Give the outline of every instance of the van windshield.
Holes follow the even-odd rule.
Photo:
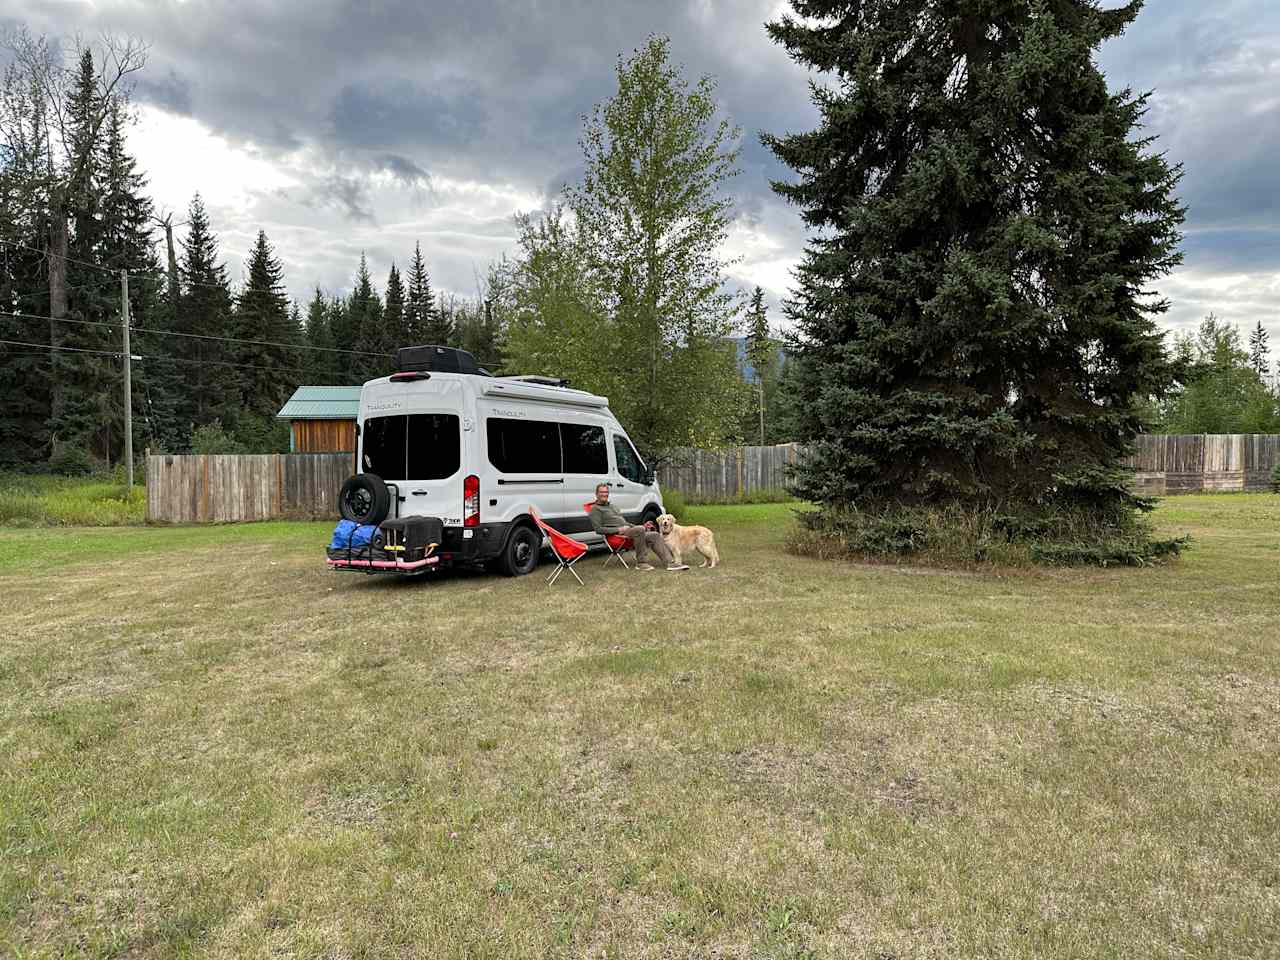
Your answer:
[[[391,480],[422,480],[443,479],[453,476],[461,467],[459,417],[451,414],[415,414],[366,418],[362,430],[362,464],[364,471]]]

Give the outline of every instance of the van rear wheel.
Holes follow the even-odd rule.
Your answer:
[[[515,528],[509,536],[498,564],[500,571],[507,576],[522,576],[531,573],[537,566],[541,549],[541,535],[531,527],[522,525]]]

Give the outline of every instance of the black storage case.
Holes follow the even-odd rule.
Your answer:
[[[467,351],[455,348],[433,345],[401,347],[396,352],[396,369],[400,372],[442,372],[472,374],[479,374],[481,371],[473,355]]]
[[[414,562],[425,558],[427,549],[431,545],[440,545],[443,541],[443,524],[440,518],[412,516],[385,520],[380,526],[385,542],[383,549],[392,557],[408,562]]]

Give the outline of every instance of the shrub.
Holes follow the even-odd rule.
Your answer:
[[[9,475],[0,476],[0,524],[8,526],[116,526],[142,523],[145,515],[145,488],[137,483],[130,494],[125,490],[122,473],[119,482],[110,475],[80,478],[68,478],[55,476]]]
[[[232,435],[241,448],[239,452],[257,454],[288,453],[290,446],[290,428],[288,422],[252,415],[245,415],[238,420]]]
[[[61,476],[84,476],[90,474],[94,468],[94,462],[86,450],[80,447],[65,446],[49,460],[49,469],[52,473]]]
[[[787,503],[796,502],[796,497],[789,491],[781,487],[774,487],[747,491],[731,497],[718,498],[710,497],[697,497],[689,498],[683,501],[691,505],[719,505]],[[674,494],[679,491],[669,491]]]
[[[889,561],[913,560],[946,565],[995,564],[1014,566],[1033,564],[1057,565],[1140,566],[1175,558],[1189,543],[1188,539],[1154,540],[1146,520],[1127,515],[1101,520],[1079,509],[1055,509],[1009,514],[991,508],[951,506],[944,508],[914,507],[887,504],[868,509],[825,508],[799,514],[801,524],[787,546],[791,552],[810,556]]]
[[[1280,463],[1278,463],[1273,470],[1271,480],[1271,488],[1273,493],[1280,493]]]
[[[687,504],[683,495],[677,490],[669,489],[662,492],[662,503],[665,511],[675,517],[677,521],[683,523],[687,516]]]
[[[225,431],[220,420],[214,421],[196,428],[192,433],[191,444],[192,453],[204,455],[240,454],[247,452],[241,443]]]

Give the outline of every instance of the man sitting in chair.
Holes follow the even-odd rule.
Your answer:
[[[676,563],[662,536],[649,524],[643,526],[629,525],[621,513],[609,503],[610,488],[608,484],[602,483],[596,486],[596,500],[589,513],[590,521],[595,532],[601,535],[615,535],[630,538],[635,548],[637,570],[654,570],[653,566],[646,562],[646,547],[651,548],[669,571],[688,570],[688,565]]]

